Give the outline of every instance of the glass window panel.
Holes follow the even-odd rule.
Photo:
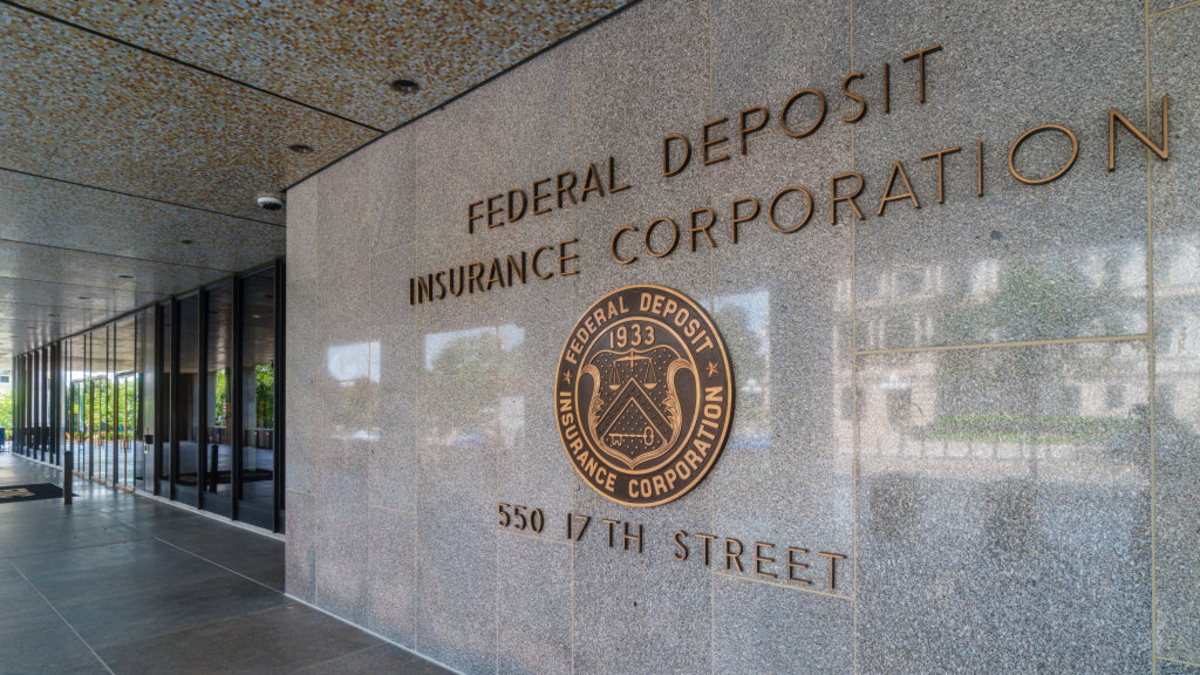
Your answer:
[[[162,495],[167,497],[167,484],[170,480],[172,455],[171,432],[172,412],[174,408],[170,399],[172,360],[172,305],[168,303],[160,307],[163,318],[161,329],[157,335],[162,351],[161,370],[159,371],[158,386],[156,390],[156,400],[161,402],[161,415],[157,418],[162,424],[161,430],[156,430],[160,437],[160,452],[156,460],[157,474]]]
[[[198,341],[199,311],[197,295],[179,301],[179,351],[175,406],[173,411],[175,432],[178,445],[177,498],[195,504],[197,500],[193,491],[189,498],[187,493],[196,489],[198,484],[200,404],[199,397],[199,346]]]
[[[203,454],[206,468],[206,489],[205,508],[231,516],[233,482],[233,459],[230,433],[232,421],[231,382],[233,292],[231,283],[209,291],[206,351],[206,418],[205,450]]]
[[[275,321],[274,268],[245,277],[242,287],[242,326],[243,334],[241,368],[242,406],[242,487],[239,515],[242,519],[267,528],[272,527],[275,484],[274,466],[275,458]]]
[[[153,394],[155,380],[153,366],[153,355],[156,342],[153,327],[154,316],[152,311],[142,311],[138,316],[135,358],[139,375],[138,386],[134,393],[138,407],[135,425],[134,472],[134,484],[137,489],[152,490],[152,485],[148,485],[146,479],[147,466],[153,441],[155,408]]]

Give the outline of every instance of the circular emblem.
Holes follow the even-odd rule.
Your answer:
[[[591,487],[615,502],[636,506],[652,506],[676,500],[697,485],[715,464],[725,444],[731,420],[734,388],[729,359],[723,342],[711,318],[696,303],[677,291],[659,286],[640,285],[617,289],[592,305],[575,324],[560,357],[555,390],[555,410],[561,438],[573,466]]]

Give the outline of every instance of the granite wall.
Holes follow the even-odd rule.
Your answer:
[[[1159,0],[1003,2],[646,0],[300,183],[288,194],[287,585],[290,593],[465,673],[1200,673],[1200,25],[1200,4]],[[739,387],[731,439],[711,475],[687,496],[660,507],[634,508],[607,501],[576,475],[558,437],[551,400],[558,358],[573,322],[592,302],[616,287],[643,283],[671,286],[705,305],[726,337]],[[543,247],[548,278],[411,305],[411,278]],[[581,182],[593,162],[606,190],[494,228],[467,218],[471,204],[573,169]],[[764,574],[702,557],[695,533],[774,546]],[[1164,160],[1119,125],[1114,170],[1107,169],[1110,107],[1162,146],[1162,96],[1169,96],[1169,159]],[[498,503],[540,508],[546,519],[541,533],[499,526]],[[685,170],[664,178],[662,145],[670,133],[689,137],[694,154]],[[1012,160],[1015,172],[1035,181],[1071,164],[1058,180],[1026,185],[1009,172],[1009,150],[1025,130],[1059,124],[1075,137],[1053,129],[1033,134]],[[761,214],[731,230],[733,201],[757,198]],[[813,215],[802,228],[805,200],[795,190],[780,198],[773,228],[767,207],[789,185],[809,190]],[[709,234],[688,231],[692,213],[708,207],[717,219]],[[591,517],[590,530],[567,537],[567,513]],[[642,550],[621,544],[624,524],[643,528]],[[647,227],[659,216],[674,219],[682,234],[671,254],[670,227]],[[819,90],[828,110],[817,130],[797,138],[820,115],[817,95],[793,93]],[[708,134],[731,139],[703,151],[704,124],[724,117]],[[691,556],[680,562],[673,534],[688,532]],[[739,130],[765,115],[770,119],[741,146]],[[782,562],[788,546],[808,550],[794,569]],[[612,547],[602,519],[617,521]]]

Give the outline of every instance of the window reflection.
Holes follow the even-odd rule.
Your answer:
[[[179,350],[177,380],[171,421],[176,441],[178,468],[176,475],[176,495],[183,501],[197,506],[196,490],[198,485],[200,456],[199,441],[200,408],[199,391],[199,301],[197,295],[180,300],[178,304],[179,314],[177,324]]]
[[[275,495],[276,431],[276,397],[275,274],[272,268],[244,278],[242,289],[242,326],[241,393],[242,457],[239,514],[243,520],[265,527],[271,527]]]
[[[770,317],[770,292],[763,290],[720,296],[715,300],[714,319],[719,328],[727,350],[734,362],[737,391],[737,417],[727,447],[730,454],[764,454],[770,449],[771,441],[770,338],[768,329]]]
[[[205,486],[204,509],[231,516],[233,476],[233,450],[231,434],[231,379],[233,299],[232,284],[228,283],[207,292],[207,328],[204,390],[205,394],[205,430],[202,455],[205,463]]]
[[[282,528],[282,492],[279,485],[279,452],[277,396],[282,384],[277,361],[276,329],[282,310],[277,301],[280,261],[271,267],[220,283],[178,300],[165,301],[17,357],[18,426],[13,435],[18,450],[48,462],[65,463],[65,450],[72,454],[72,470],[78,477],[123,489],[142,489],[281,532]],[[379,344],[349,347],[350,357],[337,367],[346,375],[378,381]]]

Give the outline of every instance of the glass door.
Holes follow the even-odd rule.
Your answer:
[[[133,468],[136,450],[135,439],[138,426],[137,417],[139,377],[137,373],[122,373],[117,376],[114,388],[115,413],[114,434],[114,443],[116,455],[116,470],[115,481],[118,486],[133,490]]]

